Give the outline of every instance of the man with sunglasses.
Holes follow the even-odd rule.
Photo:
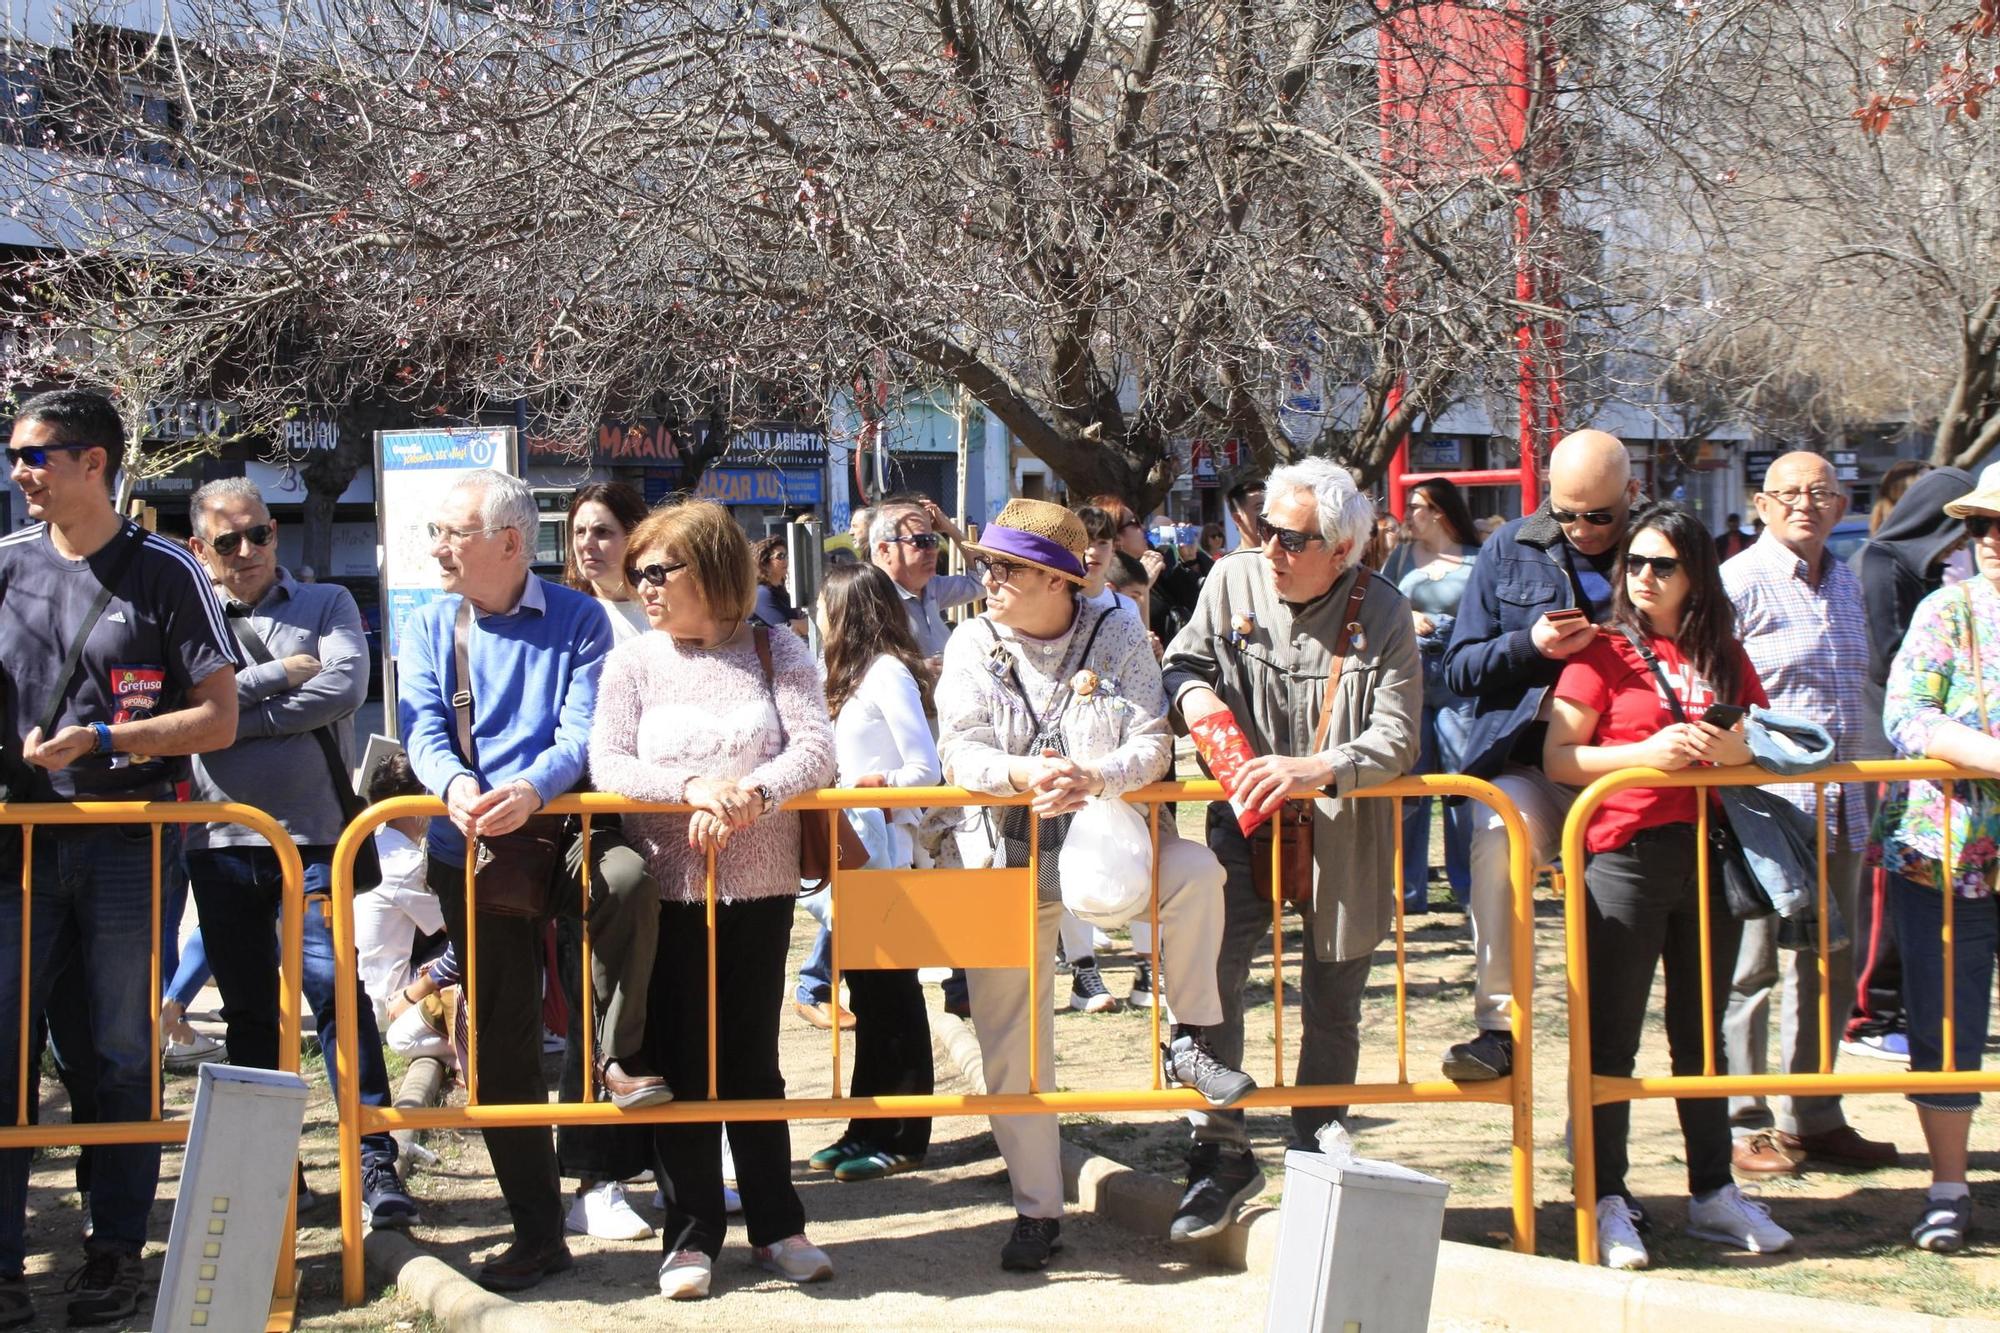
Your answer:
[[[196,758],[192,774],[195,800],[244,803],[269,813],[295,842],[304,864],[306,895],[303,993],[318,1021],[322,1050],[332,1051],[338,1023],[350,1020],[335,1010],[335,957],[326,903],[333,849],[346,822],[346,807],[334,783],[346,783],[353,755],[352,718],[366,697],[370,662],[361,614],[351,592],[337,584],[301,584],[277,562],[277,528],[256,485],[243,477],[208,482],[190,497],[191,549],[207,569],[246,660],[236,679],[239,723],[235,744]],[[279,972],[271,943],[283,905],[282,869],[267,840],[238,824],[191,825],[186,856],[203,939],[221,998],[232,1064],[275,1069],[279,1053]],[[419,1211],[398,1176],[396,1141],[384,1131],[363,1139],[363,1216],[377,1229],[406,1228]],[[364,992],[358,1003],[359,1091],[363,1105],[390,1106],[392,1097],[372,1002]],[[331,739],[333,760],[318,735],[322,731]]]
[[[171,800],[188,770],[185,756],[228,746],[237,732],[236,647],[201,566],[180,546],[119,517],[111,497],[126,431],[115,406],[101,394],[67,388],[29,398],[15,418],[6,461],[34,524],[0,540],[0,777],[10,802]],[[21,834],[0,829],[0,927],[0,1122],[15,1123],[20,1033],[39,1029],[58,967],[57,940],[73,942],[79,986],[64,998],[86,1006],[90,1052],[69,1051],[94,1073],[99,1121],[139,1122],[151,1119],[152,1038],[160,996],[150,981],[156,841],[146,824],[38,827],[33,837],[32,908],[23,922]],[[69,1283],[71,1324],[120,1321],[135,1311],[144,1279],[142,1256],[159,1175],[160,1147],[156,1144],[99,1145],[92,1150],[92,1181],[83,1262]],[[0,1327],[37,1321],[23,1275],[29,1150],[0,1151]],[[176,826],[165,825],[156,844],[167,858],[178,856]],[[28,969],[28,1014],[20,1014],[24,964]]]
[[[890,502],[877,509],[869,528],[871,558],[897,585],[919,646],[934,668],[939,664],[952,629],[942,615],[944,610],[984,598],[983,584],[971,575],[938,575],[939,553],[946,538],[936,531],[932,516],[923,505]]]
[[[1865,758],[1868,734],[1863,688],[1870,667],[1867,619],[1858,577],[1827,550],[1827,539],[1848,508],[1833,465],[1817,454],[1798,450],[1774,459],[1754,500],[1763,535],[1720,567],[1723,582],[1737,611],[1737,632],[1777,713],[1821,723],[1834,741],[1833,763]],[[1744,922],[1722,1029],[1728,1074],[1765,1074],[1773,991],[1780,996],[1783,1073],[1819,1071],[1819,959],[1816,950],[1778,950],[1776,917]],[[1752,1179],[1798,1174],[1808,1160],[1869,1170],[1896,1163],[1894,1145],[1866,1139],[1848,1124],[1838,1096],[1731,1097],[1734,1171]],[[1869,817],[1862,783],[1828,788],[1823,809],[1811,784],[1786,784],[1772,789],[1826,825],[1827,891],[1843,922],[1854,922]],[[1853,993],[1853,949],[1842,948],[1827,957],[1829,993],[1842,1006]]]
[[[1550,454],[1547,500],[1537,511],[1504,525],[1480,548],[1444,658],[1445,680],[1452,691],[1474,702],[1464,749],[1463,772],[1495,782],[1521,812],[1532,843],[1532,862],[1541,865],[1556,855],[1563,823],[1577,791],[1550,780],[1542,770],[1542,752],[1552,701],[1549,696],[1567,660],[1587,647],[1610,614],[1613,572],[1639,490],[1624,443],[1606,432],[1585,429],[1564,437]],[[1461,1082],[1503,1078],[1512,1071],[1512,896],[1507,829],[1491,809],[1477,804],[1469,853],[1470,914],[1474,952],[1475,1035],[1449,1049],[1442,1062],[1444,1076]]]

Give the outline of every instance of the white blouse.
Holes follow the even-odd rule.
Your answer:
[[[942,767],[916,682],[903,662],[884,652],[873,661],[833,723],[839,787],[852,787],[857,778],[872,773],[883,773],[886,784],[895,787],[933,786],[941,781]],[[914,822],[920,811],[897,811],[895,822]]]

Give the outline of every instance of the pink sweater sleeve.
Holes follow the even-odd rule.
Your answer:
[[[589,746],[590,780],[596,789],[644,801],[672,803],[683,801],[687,784],[696,774],[690,771],[650,763],[638,758],[637,747],[647,672],[646,640],[642,637],[619,646],[607,658],[599,681]]]
[[[756,767],[745,780],[745,786],[767,785],[779,803],[832,782],[837,769],[833,736],[822,682],[804,641],[789,633],[771,633],[774,700],[788,743],[780,753]]]

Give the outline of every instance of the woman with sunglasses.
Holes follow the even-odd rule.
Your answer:
[[[1984,780],[1954,784],[1947,831],[1942,789],[1933,781],[1893,785],[1876,816],[1867,857],[1887,870],[1886,906],[1901,955],[1911,1072],[1942,1071],[1947,987],[1952,998],[1952,1067],[1959,1072],[1979,1070],[1990,1025],[2000,918],[1993,886],[2000,856],[2000,788]],[[1945,515],[1964,522],[1978,576],[1933,592],[1919,604],[1889,671],[1884,726],[1897,752],[2000,775],[2000,619],[2000,463],[1985,468],[1975,489],[1941,506]],[[1978,1092],[1911,1093],[1931,1161],[1932,1185],[1911,1235],[1917,1248],[1948,1253],[1964,1247],[1970,1230],[1971,1202],[1967,1181],[1969,1133]],[[1953,964],[1947,969],[1942,940],[1946,892],[1952,893]]]
[[[1664,503],[1634,516],[1614,577],[1611,619],[1588,646],[1568,660],[1555,687],[1544,760],[1548,777],[1579,788],[1604,775],[1639,766],[1674,772],[1696,764],[1735,765],[1750,762],[1748,746],[1737,731],[1703,719],[1713,705],[1768,705],[1763,689],[1736,636],[1734,609],[1722,585],[1714,540],[1690,509]],[[1741,929],[1721,900],[1719,870],[1712,869],[1708,935],[1703,938],[1698,897],[1698,793],[1690,789],[1633,789],[1606,798],[1585,833],[1591,1073],[1628,1078],[1634,1070],[1655,973],[1665,961],[1666,1029],[1673,1074],[1700,1075],[1704,1058],[1702,963],[1704,945],[1710,950],[1713,1047],[1721,1049],[1720,1027]],[[1719,1098],[1678,1099],[1690,1194],[1688,1234],[1761,1254],[1784,1250],[1793,1238],[1733,1184],[1728,1106]],[[1626,1185],[1629,1102],[1595,1108],[1600,1260],[1614,1269],[1644,1268],[1650,1260],[1638,1230],[1644,1216]]]
[[[711,501],[683,501],[653,512],[630,535],[628,578],[638,590],[652,631],[615,647],[604,664],[591,733],[590,768],[597,787],[643,801],[691,805],[692,814],[628,814],[626,833],[644,855],[663,897],[645,1033],[649,1058],[683,1096],[702,1097],[709,1088],[708,858],[714,861],[715,1097],[776,1100],[786,1094],[778,1057],[779,1007],[798,885],[800,818],[781,804],[828,782],[836,772],[833,734],[818,670],[801,639],[749,624],[756,583],[750,544],[727,510]],[[705,1298],[726,1231],[720,1124],[702,1123],[654,1125],[653,1144],[667,1183],[661,1292],[672,1299]],[[804,1210],[792,1182],[789,1126],[776,1120],[727,1125],[753,1260],[791,1282],[812,1282],[832,1276],[831,1260],[804,1236]]]
[[[1418,773],[1459,773],[1470,702],[1452,691],[1443,678],[1443,658],[1481,539],[1461,492],[1451,480],[1436,477],[1412,488],[1407,508],[1409,567],[1398,588],[1409,601],[1423,667],[1425,692]],[[1403,815],[1405,861],[1402,891],[1406,915],[1428,913],[1429,845],[1432,800],[1406,800]],[[1445,872],[1457,907],[1464,911],[1469,899],[1468,854],[1474,810],[1469,802],[1445,803]]]

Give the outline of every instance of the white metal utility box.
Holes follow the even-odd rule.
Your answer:
[[[1267,1316],[1269,1333],[1422,1333],[1426,1330],[1448,1186],[1444,1182],[1395,1164],[1294,1149],[1288,1152],[1276,1259]]]

